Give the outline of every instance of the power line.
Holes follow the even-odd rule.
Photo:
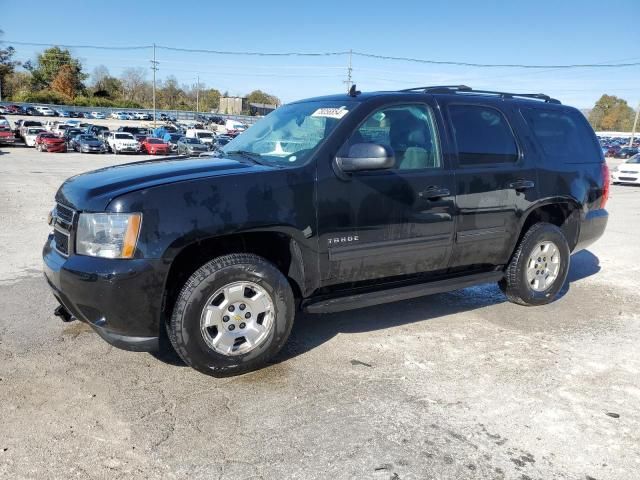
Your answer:
[[[498,64],[423,59],[407,57],[382,55],[348,50],[344,51],[316,52],[267,52],[245,51],[232,51],[184,48],[156,45],[118,46],[83,45],[53,44],[11,41],[2,41],[1,43],[28,46],[74,48],[80,48],[106,50],[129,50],[158,49],[167,51],[234,56],[285,57],[307,57],[356,56],[381,60],[396,61],[435,65],[460,66],[482,68],[490,68],[557,69],[588,68],[620,68],[640,66],[640,62],[612,63],[559,64],[553,65],[505,63]]]

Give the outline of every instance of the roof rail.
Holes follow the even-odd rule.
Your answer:
[[[539,93],[534,94],[502,92],[500,91],[480,90],[476,90],[464,85],[459,85],[455,86],[439,86],[419,87],[400,90],[402,92],[444,93],[454,94],[456,93],[469,94],[494,95],[504,99],[511,99],[515,97],[542,100],[547,103],[560,104],[562,103],[560,101],[545,94]]]

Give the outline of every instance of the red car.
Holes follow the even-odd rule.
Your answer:
[[[66,143],[64,138],[59,137],[52,133],[48,132],[44,132],[39,134],[38,134],[35,140],[35,146],[36,150],[44,152],[66,152],[67,148]]]
[[[154,154],[152,155],[159,154],[166,155],[170,153],[170,144],[165,142],[161,139],[148,137],[149,138],[145,138],[143,142],[141,142],[141,150],[143,153]]]

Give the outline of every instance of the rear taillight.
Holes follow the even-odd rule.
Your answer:
[[[605,162],[602,165],[602,175],[603,185],[601,203],[599,207],[603,209],[608,201],[610,188],[610,174],[608,166]]]

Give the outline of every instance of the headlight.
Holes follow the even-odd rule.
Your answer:
[[[76,254],[107,258],[132,258],[135,251],[141,223],[142,215],[138,213],[96,213],[90,214],[82,213],[79,217],[76,239]]]

